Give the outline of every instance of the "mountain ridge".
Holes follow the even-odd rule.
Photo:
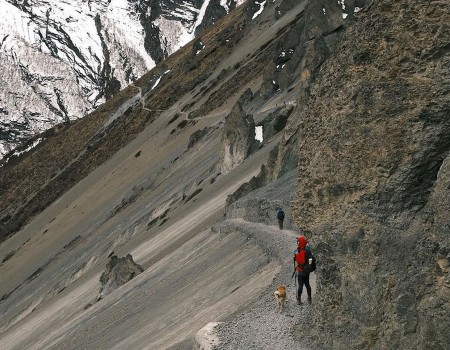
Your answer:
[[[240,4],[240,0],[204,1],[191,0],[187,1],[157,1],[141,0],[136,2],[127,0],[62,2],[1,0],[2,18],[0,52],[2,59],[1,72],[3,89],[0,98],[0,156],[4,156],[26,140],[56,124],[80,118],[132,82],[194,38],[198,34]]]

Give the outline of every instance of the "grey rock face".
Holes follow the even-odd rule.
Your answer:
[[[206,8],[204,16],[202,21],[199,25],[195,30],[195,34],[196,36],[202,33],[203,30],[211,25],[215,24],[218,20],[227,14],[227,9],[221,6],[221,0],[211,0]],[[227,3],[231,4],[235,5],[235,1],[232,1]]]
[[[320,263],[318,293],[314,307],[316,334],[325,348],[370,349],[445,349],[450,342],[449,333],[441,326],[450,324],[450,290],[449,286],[450,218],[449,204],[450,192],[450,125],[449,114],[450,100],[448,87],[450,78],[448,67],[450,58],[445,37],[450,34],[449,26],[440,24],[440,14],[446,11],[443,3],[429,10],[427,1],[403,1],[398,2],[380,1],[374,3],[367,14],[355,15],[356,21],[345,33],[338,51],[323,64],[311,87],[311,98],[305,109],[297,112],[299,123],[299,185],[293,205],[293,216],[297,225],[311,230],[315,240],[319,240],[316,251]],[[407,24],[422,20],[425,26],[410,28]],[[425,27],[441,28],[432,35]]]
[[[229,219],[242,218],[248,221],[264,223],[271,225],[277,225],[276,210],[279,207],[284,208],[286,214],[285,221],[285,227],[291,227],[290,210],[291,200],[294,194],[293,190],[297,182],[297,171],[293,170],[274,181],[270,182],[266,179],[267,168],[263,167],[260,174],[241,186],[238,190],[227,198],[226,217]]]
[[[99,298],[101,298],[128,282],[132,279],[139,274],[145,270],[142,267],[134,262],[130,253],[125,257],[119,258],[115,255],[113,255],[107,265],[105,270],[100,277],[101,286]]]
[[[280,142],[270,153],[268,158],[267,165],[262,166],[259,174],[255,176],[248,182],[243,184],[233,193],[227,197],[226,205],[227,207],[241,198],[252,192],[265,186],[269,183],[274,181],[278,178],[296,169],[298,164],[298,158],[295,151],[298,140],[298,136],[295,131],[294,134],[285,141]],[[288,105],[282,107],[274,112],[270,113],[259,125],[263,125],[264,136],[264,140],[270,139],[271,137],[285,128],[289,117],[294,109],[294,105]],[[261,218],[261,215],[255,215],[255,217]]]
[[[238,200],[240,198],[262,187],[267,184],[267,167],[263,165],[260,172],[257,176],[252,177],[250,181],[243,184],[234,192],[227,197],[226,204],[227,207]]]
[[[226,173],[242,163],[245,158],[249,155],[255,143],[255,124],[252,116],[245,114],[240,104],[241,103],[236,103],[231,112],[226,118],[223,130],[221,144],[220,170],[222,173]]]
[[[296,104],[283,105],[276,111],[270,114],[258,124],[263,125],[265,140],[283,130],[284,134],[282,139],[270,155],[267,166],[260,174],[233,194],[228,197],[227,203],[230,204],[251,191],[261,187],[266,183],[272,181],[297,168],[298,163],[299,119],[290,117],[297,104],[303,106],[308,102],[310,85],[315,79],[321,66],[337,48],[343,34],[346,14],[340,4],[320,0],[309,2],[305,8],[304,16],[297,21],[283,34],[282,39],[278,41],[273,54],[273,72],[265,77],[259,91],[259,96],[264,99],[268,99],[278,92],[288,90],[291,84],[297,84],[300,93]],[[296,3],[286,0],[275,8],[276,17],[282,16]],[[257,8],[255,4],[250,6],[249,10]]]

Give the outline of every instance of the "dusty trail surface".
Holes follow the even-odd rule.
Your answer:
[[[301,329],[311,316],[311,306],[304,302],[306,298],[306,289],[302,296],[303,301],[302,305],[297,305],[295,298],[295,280],[291,278],[293,269],[292,259],[298,233],[292,230],[280,230],[275,226],[247,222],[241,219],[225,220],[213,228],[221,233],[234,232],[239,232],[255,240],[269,256],[280,261],[281,267],[280,271],[269,286],[265,289],[257,300],[248,305],[243,312],[239,312],[228,318],[228,322],[221,323],[214,328],[221,343],[213,348],[217,350],[232,350],[240,349],[244,350],[269,349],[310,349],[308,339],[295,339],[293,335],[293,329]],[[287,303],[284,312],[280,314],[276,311],[275,302],[273,294],[278,284],[285,284],[287,288]],[[314,272],[309,276],[314,300],[316,290],[316,276]]]

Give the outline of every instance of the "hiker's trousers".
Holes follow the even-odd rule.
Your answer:
[[[309,280],[309,273],[305,273],[299,272],[297,274],[298,281],[298,285],[297,298],[300,299],[302,294],[303,286],[307,287],[306,288],[308,297],[311,298],[311,288]]]
[[[278,219],[279,229],[282,230],[283,228],[283,220],[285,219]]]

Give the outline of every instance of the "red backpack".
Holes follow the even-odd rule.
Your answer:
[[[316,259],[313,255],[310,249],[304,249],[306,248],[299,250],[295,255],[295,261],[297,264],[297,268],[298,268],[302,269],[298,271],[302,271],[310,273],[316,270]],[[300,260],[301,252],[305,250],[305,263],[301,264]]]

